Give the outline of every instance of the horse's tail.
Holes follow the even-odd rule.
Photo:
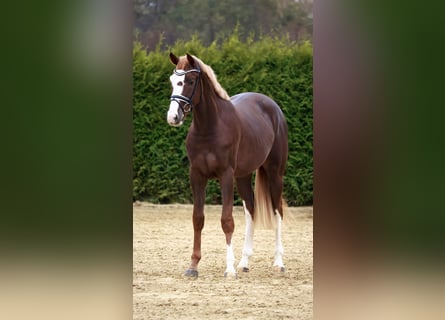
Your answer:
[[[254,222],[255,228],[268,229],[275,229],[276,220],[274,218],[274,214],[273,210],[269,183],[264,169],[260,167],[260,168],[256,170],[255,185],[255,192]]]

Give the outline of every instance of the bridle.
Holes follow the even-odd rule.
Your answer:
[[[193,72],[197,72],[198,73],[198,77],[196,81],[195,82],[190,98],[183,95],[172,95],[170,98],[171,101],[173,101],[177,102],[183,113],[184,114],[186,114],[192,111],[193,107],[193,105],[192,101],[198,84],[200,80],[200,75],[201,71],[199,65],[197,65],[197,68],[179,72],[175,69],[173,71],[175,75],[182,76],[189,73]],[[183,101],[183,104],[179,103]]]

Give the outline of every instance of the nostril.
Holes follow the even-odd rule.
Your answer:
[[[177,122],[178,122],[178,117],[176,114],[174,117],[174,121]]]

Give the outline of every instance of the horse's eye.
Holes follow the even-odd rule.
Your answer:
[[[181,81],[176,84],[179,86],[183,86],[183,82]]]

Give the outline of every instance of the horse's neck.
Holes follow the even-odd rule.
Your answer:
[[[193,125],[196,131],[205,134],[213,131],[217,128],[220,118],[221,106],[227,103],[224,100],[217,96],[213,88],[208,85],[203,83],[203,89],[201,95],[201,99],[198,105],[196,105],[193,111]]]

